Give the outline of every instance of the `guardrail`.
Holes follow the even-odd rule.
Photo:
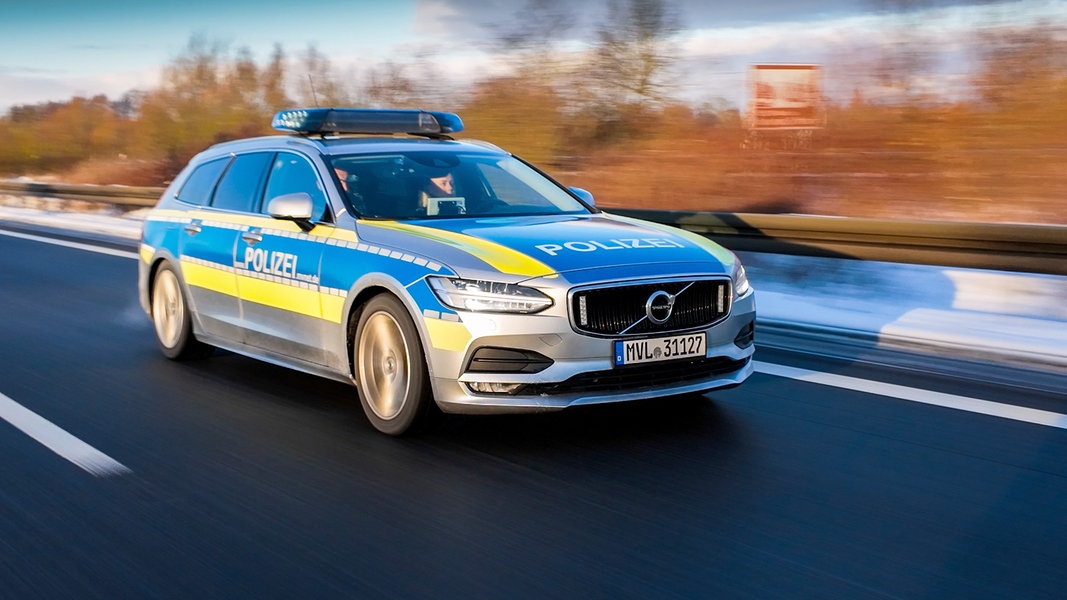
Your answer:
[[[106,185],[106,186],[95,185],[0,181],[0,195],[54,198],[69,200],[96,202],[122,206],[141,207],[153,206],[158,200],[163,191],[163,188]]]
[[[610,212],[680,227],[704,235],[733,250],[831,257],[1067,275],[1067,227],[1052,225],[1006,224],[827,217],[799,215],[666,211],[604,207]],[[162,188],[13,182],[0,182],[0,195],[43,197],[96,202],[131,207],[153,206],[162,192]]]
[[[1050,225],[1008,224],[826,217],[799,215],[683,212],[611,208],[611,212],[676,226],[702,234],[733,250],[834,257],[905,263],[924,264],[1067,275],[1067,227]]]

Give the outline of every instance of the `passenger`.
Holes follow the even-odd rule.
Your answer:
[[[446,172],[445,174],[437,177],[429,177],[427,182],[422,191],[429,197],[454,197],[454,183],[452,173]]]
[[[349,191],[349,187],[348,182],[349,174],[346,170],[339,167],[334,167],[334,171],[344,191],[347,192]]]

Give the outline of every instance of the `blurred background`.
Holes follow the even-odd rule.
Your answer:
[[[753,6],[710,6],[696,0],[596,0],[578,5],[564,0],[467,1],[322,2],[303,9],[270,0],[226,3],[226,8],[191,0],[177,7],[102,1],[89,8],[61,1],[54,12],[21,5],[0,10],[0,178],[24,177],[45,181],[153,186],[166,184],[191,156],[214,142],[268,133],[273,112],[292,106],[348,106],[422,108],[458,112],[468,127],[460,136],[489,140],[533,162],[562,182],[591,189],[601,206],[730,212],[791,213],[863,217],[1067,224],[1067,3],[1060,1],[841,0],[756,2]]]

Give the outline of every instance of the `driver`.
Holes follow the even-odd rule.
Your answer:
[[[436,170],[424,175],[425,179],[418,195],[420,214],[461,214],[465,212],[461,204],[457,204],[461,199],[438,206],[431,206],[430,198],[456,198],[453,176],[451,172],[446,170]]]

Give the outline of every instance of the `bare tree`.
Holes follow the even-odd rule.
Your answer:
[[[557,83],[557,77],[564,68],[565,62],[557,46],[570,32],[575,24],[576,16],[571,4],[565,0],[527,0],[511,21],[496,26],[497,32],[495,44],[510,60],[516,75],[540,84]]]
[[[496,41],[503,50],[538,50],[546,48],[565,37],[574,23],[575,16],[567,0],[528,0],[510,22],[497,26],[498,33]]]
[[[423,100],[425,93],[418,81],[410,72],[411,68],[405,65],[389,61],[370,68],[365,75],[365,83],[362,90],[368,105],[399,108],[404,107],[413,107]]]
[[[975,84],[982,99],[993,108],[1004,110],[1027,109],[1046,107],[1062,112],[1064,95],[1067,90],[1067,45],[1064,27],[1044,23],[1024,28],[997,28],[978,33],[981,67],[976,77]]]
[[[344,87],[339,81],[330,60],[313,45],[309,45],[300,58],[300,63],[293,75],[293,86],[297,90],[298,100],[303,106],[342,106],[348,104],[349,99]]]
[[[240,47],[226,70],[225,77],[222,83],[229,96],[226,100],[229,102],[232,110],[247,112],[263,110],[260,100],[262,96],[260,84],[260,76],[259,69],[248,47]]]
[[[938,59],[938,46],[924,27],[925,22],[923,12],[942,4],[944,0],[871,0],[874,7],[881,13],[885,39],[878,49],[873,71],[876,81],[891,96],[896,96],[898,100],[905,102],[915,99],[918,81],[935,67]]]
[[[277,111],[289,107],[290,101],[285,90],[285,54],[280,44],[275,44],[269,64],[263,69],[262,78],[263,101],[268,111]]]
[[[669,40],[679,29],[677,13],[663,0],[609,0],[607,17],[598,32],[591,67],[598,94],[611,104],[617,105],[658,103],[665,99],[670,87],[669,71],[677,56]]]
[[[164,68],[162,88],[176,99],[188,102],[195,102],[205,95],[215,93],[219,85],[220,71],[228,53],[228,49],[225,43],[218,41],[209,41],[205,36],[197,34],[191,37],[184,51],[171,64]]]

